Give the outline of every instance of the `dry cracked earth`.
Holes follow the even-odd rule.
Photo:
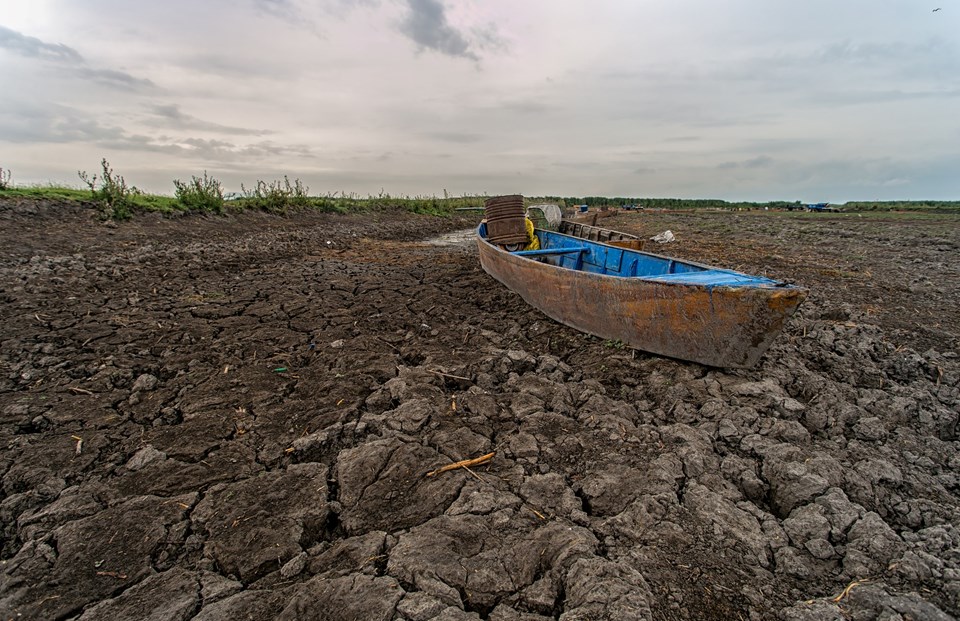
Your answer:
[[[578,333],[547,319],[483,273],[471,244],[426,241],[473,222],[386,212],[361,216],[240,214],[227,217],[140,218],[106,226],[82,205],[6,200],[0,207],[0,619],[227,621],[243,619],[458,621],[540,621],[730,619],[940,621],[960,613],[960,482],[958,325],[960,221],[956,216],[891,221],[700,213],[623,215],[608,224],[648,236],[670,227],[679,239],[667,252],[802,283],[811,295],[756,369],[733,372],[659,358]],[[426,475],[446,465],[492,453],[494,458],[474,467]]]

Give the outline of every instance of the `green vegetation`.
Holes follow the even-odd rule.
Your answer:
[[[335,213],[371,212],[396,210],[429,215],[446,216],[458,210],[482,210],[486,196],[450,197],[445,189],[442,196],[395,197],[381,191],[378,195],[364,197],[354,193],[336,192],[310,197],[308,187],[299,179],[290,180],[287,176],[275,181],[257,180],[249,190],[241,184],[242,194],[224,194],[221,182],[204,171],[202,177],[193,176],[189,182],[174,180],[175,196],[148,194],[128,185],[123,176],[114,172],[107,160],[102,158],[100,174],[89,175],[84,171],[77,172],[87,189],[48,185],[18,187],[12,184],[10,169],[0,168],[0,189],[5,197],[16,197],[97,202],[105,219],[127,219],[138,211],[172,214],[194,212],[221,214],[253,209],[283,215],[294,209],[307,209]],[[525,197],[525,204],[554,203],[562,207],[585,204],[591,207],[606,206],[677,210],[768,210],[772,212],[792,212],[795,216],[822,218],[824,214],[806,214],[800,201],[730,202],[718,199],[639,198],[633,197],[545,197]],[[911,214],[918,216],[960,212],[960,201],[874,201],[870,202],[850,202],[839,207],[839,216],[888,217]]]
[[[132,186],[128,188],[125,179],[120,175],[114,173],[107,160],[103,158],[101,162],[102,173],[99,177],[95,174],[91,176],[85,171],[78,171],[78,176],[90,189],[93,199],[101,204],[104,218],[118,220],[128,219],[132,216],[130,196],[139,194],[139,190]]]
[[[305,207],[309,205],[308,188],[303,185],[299,178],[291,184],[288,177],[284,176],[283,182],[275,181],[269,184],[259,179],[252,190],[248,190],[241,183],[241,187],[245,200],[244,205],[260,209],[268,212],[285,214],[290,207]]]
[[[929,210],[938,211],[955,211],[960,210],[960,201],[938,201],[926,200],[924,201],[864,201],[848,202],[844,204],[843,209],[847,211],[925,211]]]
[[[221,214],[227,211],[236,212],[251,209],[286,215],[290,209],[311,209],[324,212],[343,213],[398,210],[440,216],[449,215],[458,209],[482,209],[486,197],[449,197],[445,191],[443,198],[433,196],[395,197],[383,192],[375,196],[363,197],[357,194],[341,192],[309,197],[309,189],[299,178],[292,181],[286,176],[281,180],[270,182],[257,180],[251,189],[241,186],[243,194],[224,196],[221,182],[205,171],[201,177],[193,176],[189,182],[174,180],[175,196],[148,194],[128,185],[125,178],[114,171],[106,159],[101,160],[102,173],[91,175],[84,171],[77,172],[87,189],[82,189],[56,185],[37,185],[26,187],[15,187],[9,184],[9,172],[0,168],[0,180],[7,179],[2,188],[3,196],[85,202],[93,201],[100,207],[103,218],[118,220],[128,219],[138,211],[172,214],[188,212],[201,212]]]
[[[223,212],[224,204],[222,185],[218,180],[209,176],[205,170],[202,178],[193,176],[188,184],[178,180],[174,180],[176,199],[183,208],[189,211],[213,212],[219,214]]]

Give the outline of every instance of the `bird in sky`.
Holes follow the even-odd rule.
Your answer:
[[[940,7],[933,9],[932,13],[933,12],[936,12],[941,10],[941,8]]]

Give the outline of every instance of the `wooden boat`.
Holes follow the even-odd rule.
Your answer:
[[[609,229],[570,220],[562,219],[557,229],[561,233],[583,239],[605,243],[609,245],[636,250],[643,250],[645,241],[637,236]]]
[[[546,230],[537,229],[541,250],[510,252],[487,241],[485,223],[477,230],[480,262],[485,271],[548,316],[564,324],[593,335],[656,354],[718,367],[745,368],[753,366],[778,334],[785,323],[807,295],[806,289],[777,281]]]

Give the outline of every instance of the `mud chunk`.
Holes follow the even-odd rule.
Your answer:
[[[470,612],[466,612],[460,609],[450,606],[441,611],[437,616],[433,617],[432,621],[481,621],[481,617],[476,613]]]
[[[509,438],[508,445],[515,458],[522,458],[537,457],[539,454],[539,447],[535,437],[528,433],[521,432]]]
[[[521,505],[521,499],[511,493],[494,489],[474,483],[469,483],[462,488],[458,499],[445,511],[449,515],[458,515],[467,513],[479,515],[484,515],[504,509],[515,509]]]
[[[885,512],[885,501],[891,497],[892,492],[900,487],[903,482],[903,475],[901,470],[887,459],[866,459],[857,462],[852,468],[845,471],[845,489],[852,499],[867,508]]]
[[[520,495],[524,500],[540,510],[556,516],[569,517],[573,511],[582,511],[581,501],[567,484],[563,476],[557,473],[550,473],[543,475],[535,475],[526,479],[520,489]]]
[[[407,592],[398,604],[396,610],[406,621],[428,621],[435,618],[439,613],[449,606],[436,598],[422,591]]]
[[[344,507],[341,516],[343,526],[352,534],[373,530],[384,530],[390,532],[422,523],[431,517],[441,514],[457,497],[467,475],[464,471],[447,472],[433,477],[425,477],[426,473],[450,463],[450,459],[441,455],[433,448],[395,438],[369,442],[355,448],[342,450],[339,454],[337,464],[338,479],[340,484],[340,501]]]
[[[565,602],[566,612],[559,617],[563,621],[587,621],[600,618],[616,621],[640,621],[653,619],[650,603],[653,599],[648,585],[640,573],[624,564],[598,558],[579,559],[571,568],[565,579],[565,591],[567,595]]]
[[[899,556],[905,547],[903,542],[890,526],[885,523],[879,515],[873,512],[868,512],[851,527],[847,535],[848,545],[848,555],[850,550],[860,551],[872,561],[871,566],[875,571],[885,567],[893,559]]]
[[[116,598],[107,600],[86,609],[76,621],[184,621],[192,617],[194,610],[200,605],[200,588],[198,575],[181,568],[175,568],[166,572],[151,576],[124,592]]]
[[[782,611],[782,616],[785,621],[849,621],[849,616],[835,603],[823,600],[816,600],[812,601],[798,603]]]
[[[517,419],[522,419],[544,410],[544,401],[532,393],[524,392],[510,394],[508,407],[513,416]]]
[[[431,414],[435,411],[435,407],[426,399],[415,398],[404,402],[398,407],[391,411],[384,412],[385,424],[387,428],[406,433],[414,433],[420,430],[429,422]]]
[[[342,575],[359,572],[372,573],[376,570],[376,562],[381,559],[384,550],[386,533],[379,530],[359,536],[346,538],[331,545],[325,543],[310,550],[309,571],[314,574],[329,572],[335,572]]]
[[[132,471],[136,471],[141,469],[148,464],[156,460],[161,460],[166,458],[166,454],[156,449],[151,445],[147,445],[135,453],[126,464],[126,468]]]
[[[7,574],[12,580],[25,581],[25,588],[11,592],[0,600],[0,610],[28,613],[35,618],[59,618],[90,602],[107,598],[119,590],[134,584],[153,572],[151,559],[162,552],[167,545],[179,545],[179,541],[168,541],[169,531],[184,518],[185,512],[195,502],[196,494],[190,494],[175,498],[139,497],[120,503],[87,517],[67,523],[53,531],[57,544],[57,555],[43,564],[24,562],[20,554],[7,563]],[[22,553],[35,557],[43,551],[28,543]]]
[[[289,591],[246,590],[219,601],[204,605],[200,612],[190,621],[236,621],[240,619],[274,619],[289,599]]]
[[[521,350],[508,350],[504,357],[507,369],[520,374],[533,370],[537,365],[537,358],[528,352]]]
[[[864,514],[864,509],[859,505],[852,503],[840,488],[830,488],[826,493],[816,499],[816,503],[824,508],[824,515],[831,524],[830,538],[837,542],[843,541],[847,530]]]
[[[476,457],[487,453],[490,449],[490,440],[486,437],[472,431],[468,428],[463,426],[458,426],[452,429],[443,429],[430,436],[430,443],[440,452],[455,461]]]
[[[809,442],[810,438],[810,433],[802,424],[796,421],[788,420],[776,420],[770,428],[768,435],[779,440],[796,444],[805,444]]]
[[[597,544],[596,538],[585,529],[556,521],[544,523],[531,513],[504,510],[481,516],[468,514],[435,518],[400,535],[398,544],[391,550],[387,573],[435,597],[450,607],[477,606],[492,609],[504,598],[534,583],[538,573],[563,572],[579,558],[593,555]],[[461,593],[465,594],[466,600],[461,602]]]
[[[115,500],[116,495],[101,483],[90,483],[63,489],[54,501],[47,505],[34,510],[24,511],[16,521],[20,538],[24,540],[35,539],[68,522],[95,514],[101,510],[110,502]],[[8,502],[16,497],[10,497],[0,504],[0,516],[6,517],[4,512],[8,507]],[[55,485],[50,492],[58,488],[63,481],[54,481]]]
[[[202,601],[204,606],[231,596],[243,590],[243,585],[239,582],[225,577],[217,573],[208,571],[203,571],[200,575],[201,595]]]
[[[923,599],[916,594],[911,593],[900,595],[891,594],[882,584],[863,584],[851,590],[846,598],[844,607],[851,618],[908,619],[915,621],[952,621],[954,618],[932,603]]]
[[[805,579],[810,577],[814,574],[809,564],[798,550],[790,546],[786,546],[774,551],[775,569],[776,574],[784,574],[791,577]]]
[[[527,609],[535,611],[545,615],[551,615],[557,606],[560,594],[558,581],[551,576],[547,576],[535,582],[526,588],[521,592],[520,599]]]
[[[375,577],[360,574],[331,579],[320,577],[312,579],[298,588],[293,598],[277,618],[278,621],[325,621],[331,619],[362,619],[366,621],[388,621],[392,619],[397,605],[404,593],[395,579],[388,577]]]
[[[853,428],[853,431],[857,438],[862,440],[873,441],[883,440],[887,435],[887,431],[881,419],[877,417],[866,417],[857,421]]]
[[[151,374],[142,374],[135,380],[131,389],[132,392],[137,392],[150,391],[155,389],[159,383],[159,379],[155,376]]]
[[[545,616],[533,613],[518,611],[514,608],[505,604],[501,604],[490,614],[489,621],[551,621],[555,618],[552,616]]]
[[[835,550],[828,540],[821,538],[815,538],[807,541],[803,544],[807,551],[816,558],[823,560],[827,560],[831,558],[835,555]]]
[[[771,496],[771,504],[778,516],[787,517],[793,509],[814,499],[830,487],[829,482],[823,477],[810,471],[805,463],[798,461],[787,460],[771,454],[763,462],[762,473],[769,483]]]
[[[826,540],[829,535],[831,527],[830,523],[824,515],[825,510],[822,506],[815,504],[808,504],[797,508],[791,513],[790,517],[783,521],[783,527],[794,546],[799,547],[814,539],[821,539]]]
[[[728,390],[733,394],[741,396],[763,396],[784,397],[786,396],[781,386],[773,378],[769,378],[755,382],[746,382],[729,386]]]
[[[714,472],[719,470],[720,460],[713,450],[710,438],[704,431],[682,423],[662,427],[659,429],[662,441],[670,450],[678,455],[683,463],[683,474],[689,478],[694,478],[710,471]]]
[[[212,451],[199,462],[187,462],[174,459],[152,459],[135,471],[126,473],[114,480],[116,488],[120,493],[132,493],[138,490],[147,490],[153,494],[164,496],[172,495],[214,484],[252,476],[263,470],[263,466],[257,462],[252,448],[240,442],[228,442],[221,448]]]
[[[308,545],[322,534],[329,511],[327,506],[326,467],[320,463],[290,465],[286,471],[274,471],[233,483],[216,485],[209,490],[192,514],[195,527],[209,536],[205,545],[206,551],[225,571],[248,583],[282,567],[284,563],[301,553],[301,544]]]
[[[752,564],[768,565],[766,538],[756,518],[734,505],[733,502],[697,483],[691,482],[687,487],[684,496],[683,505],[704,522],[711,525],[715,534],[727,545],[740,545],[747,554],[743,557],[745,561]]]
[[[307,552],[303,552],[285,563],[280,570],[280,576],[284,579],[288,579],[298,575],[306,568],[308,557]]]
[[[622,464],[614,464],[592,473],[588,474],[580,484],[580,491],[585,503],[584,509],[591,515],[600,516],[609,516],[618,514],[626,508],[642,491],[647,477],[641,471]]]

